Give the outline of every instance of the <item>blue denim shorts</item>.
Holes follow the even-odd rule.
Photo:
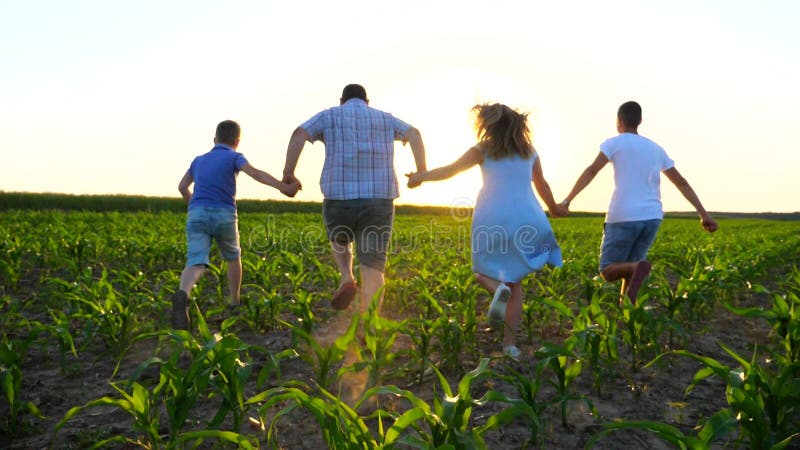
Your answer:
[[[651,220],[622,222],[614,223],[605,223],[602,239],[600,261],[600,270],[604,269],[607,265],[612,263],[640,261],[646,259],[647,254],[655,239],[662,219],[653,219]]]
[[[187,267],[200,264],[208,265],[212,239],[216,242],[223,259],[227,261],[239,259],[241,253],[240,248],[237,215],[236,211],[224,208],[194,207],[188,211],[186,226],[187,252]]]

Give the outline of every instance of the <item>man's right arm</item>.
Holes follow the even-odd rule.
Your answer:
[[[403,143],[407,142],[410,144],[412,152],[416,165],[417,172],[424,172],[427,170],[425,148],[420,132],[415,127],[410,127],[403,136]]]
[[[297,127],[291,135],[287,149],[285,165],[283,172],[283,181],[285,182],[300,181],[294,176],[294,172],[305,143],[310,137],[307,131],[301,127]]]

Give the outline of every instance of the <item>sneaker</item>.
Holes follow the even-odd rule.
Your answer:
[[[518,360],[522,353],[517,347],[516,345],[506,345],[503,349],[503,354],[514,360]]]
[[[330,305],[337,310],[343,310],[347,308],[358,292],[358,286],[353,282],[347,282],[341,286],[335,294]]]
[[[171,326],[175,329],[189,330],[190,322],[188,307],[188,296],[186,292],[182,290],[178,290],[171,298],[172,303]]]
[[[503,354],[508,357],[512,359],[517,360],[519,359],[521,355],[521,351],[514,345],[508,345],[503,348]]]
[[[496,327],[502,325],[504,321],[506,308],[508,299],[510,298],[511,292],[510,288],[504,283],[500,283],[495,291],[494,295],[489,307],[488,318],[491,325]]]

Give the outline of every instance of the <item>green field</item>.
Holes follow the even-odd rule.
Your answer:
[[[722,218],[717,234],[704,233],[696,219],[666,218],[650,256],[655,267],[635,306],[619,299],[616,285],[605,284],[595,276],[602,217],[576,217],[552,221],[565,258],[564,267],[526,278],[523,324],[517,336],[524,356],[518,363],[498,355],[501,331],[486,329],[484,313],[489,299],[470,276],[469,218],[443,209],[399,208],[388,264],[384,311],[361,318],[367,325],[366,346],[359,346],[346,315],[336,313],[327,306],[338,279],[325,241],[318,204],[256,203],[239,214],[244,272],[241,313],[232,317],[225,308],[225,267],[214,253],[210,269],[194,291],[193,333],[169,329],[169,297],[176,288],[184,261],[184,215],[167,198],[144,208],[90,207],[98,199],[79,199],[59,210],[37,198],[24,205],[5,198],[0,215],[0,448],[84,448],[96,443],[114,448],[318,448],[555,448],[624,448],[641,443],[689,448],[798,448],[800,427],[800,222]],[[357,404],[343,402],[346,380],[362,375],[366,388]]]

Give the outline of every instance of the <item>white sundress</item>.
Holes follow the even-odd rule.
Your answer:
[[[534,194],[532,186],[532,167],[538,156],[535,152],[532,157],[525,159],[516,155],[496,160],[486,157],[481,165],[483,185],[479,193],[473,215],[471,238],[473,271],[504,282],[518,282],[531,273],[539,270],[546,264],[562,267],[562,255],[548,219]]]

